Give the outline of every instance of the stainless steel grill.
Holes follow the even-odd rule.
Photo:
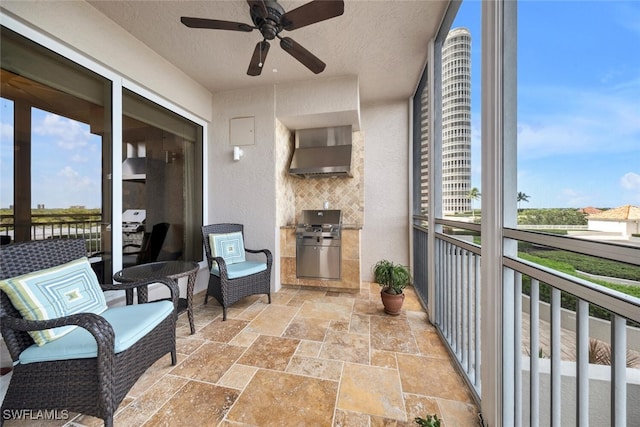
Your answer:
[[[142,209],[128,209],[123,212],[122,221],[123,245],[141,245],[142,239],[144,234],[146,218],[146,210]]]
[[[301,219],[296,228],[296,277],[301,278],[306,278],[330,280],[341,280],[341,238],[342,218],[340,210],[304,210]]]

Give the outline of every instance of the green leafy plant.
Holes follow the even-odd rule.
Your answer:
[[[388,260],[380,260],[373,267],[374,279],[382,288],[384,292],[395,295],[402,294],[404,288],[411,284],[411,275],[408,267],[398,264],[396,264]]]
[[[415,423],[419,425],[419,426],[428,427],[440,427],[441,425],[441,421],[438,417],[438,416],[434,414],[435,415],[427,415],[426,418],[418,417],[414,418]]]

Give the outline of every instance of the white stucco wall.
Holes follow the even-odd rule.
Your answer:
[[[409,156],[409,111],[407,101],[397,102],[380,105],[365,106],[361,107],[362,127],[365,143],[364,165],[365,187],[365,216],[361,244],[361,255],[362,280],[372,281],[371,267],[380,259],[386,259],[409,266],[409,184],[408,180]]]
[[[209,218],[205,218],[205,223],[235,222],[245,224],[245,246],[254,249],[267,248],[271,250],[274,256],[274,265],[278,257],[279,236],[277,232],[276,183],[274,86],[232,91],[216,94],[213,99],[213,120],[210,128],[207,165],[209,180],[208,184]],[[242,146],[244,154],[239,162],[233,160],[233,147],[229,142],[229,120],[238,117],[255,117],[255,144]],[[279,278],[277,264],[272,271],[272,290],[280,286],[274,282]]]

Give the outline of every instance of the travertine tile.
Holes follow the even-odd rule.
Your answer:
[[[415,354],[418,354],[418,347],[416,343],[407,319],[400,316],[396,317],[388,316],[371,316],[371,345],[373,349]]]
[[[247,331],[266,335],[279,336],[285,331],[291,321],[298,311],[298,308],[289,306],[275,305],[271,304],[266,307],[257,317],[250,322],[246,329]]]
[[[338,408],[347,411],[351,411],[406,421],[402,388],[396,370],[350,363],[346,363],[343,372],[337,404]]]
[[[251,345],[260,335],[256,333],[247,331],[245,329],[233,338],[229,343],[230,344],[243,347],[247,347]]]
[[[174,397],[166,403],[162,407],[144,426],[148,427],[161,426],[194,426],[206,424],[214,426],[222,420],[236,400],[239,394],[238,390],[190,380],[186,385],[179,389]]]
[[[198,338],[182,337],[177,337],[176,342],[176,349],[178,353],[185,354],[190,354],[198,348],[204,343],[207,342],[203,339]]]
[[[415,331],[414,334],[421,354],[430,357],[437,357],[447,359],[449,358],[449,354],[437,333],[432,331]]]
[[[335,418],[334,422],[333,427],[369,427],[370,425],[369,419],[370,419],[369,415],[365,414],[358,413],[337,409],[335,414]]]
[[[229,319],[226,321],[222,321],[222,317],[208,324],[197,332],[197,336],[207,340],[212,341],[227,343],[229,342],[243,330],[249,322],[235,319]]]
[[[349,332],[359,334],[364,334],[369,335],[370,331],[370,316],[366,315],[359,314],[353,313],[351,317],[351,320],[349,328]]]
[[[283,334],[284,338],[285,337],[310,340],[323,342],[326,332],[329,326],[330,322],[329,320],[324,320],[307,318],[297,315],[291,322]]]
[[[272,295],[272,304],[268,306],[266,296],[251,297],[229,309],[228,321],[222,322],[222,309],[213,298],[204,306],[204,293],[195,297],[196,334],[191,335],[186,317],[181,315],[177,332],[178,365],[172,367],[170,355],[162,357],[139,379],[116,412],[115,425],[207,425],[223,427],[289,426],[382,427],[415,427],[414,417],[436,414],[443,420],[443,427],[476,426],[478,412],[466,384],[454,368],[445,348],[412,289],[408,290],[402,315],[397,317],[386,316],[383,312],[379,286],[374,283],[362,283],[358,295],[324,290],[287,286]],[[98,427],[103,424],[101,419],[79,414],[71,414],[74,426]],[[8,427],[35,425],[8,419],[4,425]]]
[[[296,356],[307,357],[318,357],[323,343],[317,341],[301,340],[301,341],[295,354]]]
[[[338,361],[315,358],[294,356],[285,370],[290,373],[311,376],[324,379],[338,381],[342,372],[342,368],[343,362]]]
[[[138,426],[142,425],[149,419],[168,401],[173,397],[175,393],[189,381],[187,379],[178,377],[171,375],[166,375],[143,394],[118,413],[114,419],[114,424],[119,425]]]
[[[434,358],[407,354],[397,353],[398,365],[404,393],[411,393],[451,400],[458,400],[463,402],[472,403],[470,395],[465,383],[448,359]]]
[[[258,368],[252,366],[248,366],[240,364],[234,364],[224,375],[219,381],[218,384],[227,387],[243,390],[258,369]]]
[[[378,350],[371,350],[371,365],[374,366],[397,369],[397,363],[396,358],[394,352],[390,352]]]
[[[295,339],[284,338],[268,336],[260,336],[254,342],[246,351],[238,361],[238,363],[268,369],[284,371],[289,363],[299,344],[299,340]]]
[[[439,419],[444,421],[442,413],[438,404],[439,400],[438,399],[414,394],[405,393],[404,395],[406,412],[408,420],[413,420],[417,417],[425,418],[429,415],[436,415]],[[471,424],[452,424],[453,427],[471,426]]]
[[[222,343],[208,342],[176,366],[171,372],[171,374],[198,380],[216,383],[224,374],[236,361],[245,350],[245,348]]]
[[[328,330],[326,338],[320,353],[320,357],[324,358],[364,364],[369,364],[369,337],[362,335],[337,332]]]
[[[439,399],[438,402],[442,412],[442,416],[447,426],[474,426],[479,425],[478,411],[475,405],[459,401]]]
[[[304,426],[330,427],[332,425],[338,382],[285,373],[280,373],[262,369],[257,372],[227,416],[228,420],[261,427]]]

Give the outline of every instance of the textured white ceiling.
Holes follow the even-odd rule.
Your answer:
[[[262,76],[252,77],[245,74],[255,46],[263,37],[256,29],[252,33],[188,28],[180,23],[180,16],[188,16],[242,22],[252,25],[247,2],[240,0],[227,1],[173,0],[89,0],[90,4],[208,89],[213,93],[243,88],[348,75],[357,75],[360,83],[360,98],[362,103],[374,103],[408,98],[412,95],[426,60],[428,41],[435,35],[448,3],[444,0],[387,1],[345,0],[345,13],[341,16],[282,34],[292,38],[326,63],[325,71],[316,75],[280,48],[278,41],[272,41]],[[288,11],[305,4],[304,0],[280,0],[280,4]]]

